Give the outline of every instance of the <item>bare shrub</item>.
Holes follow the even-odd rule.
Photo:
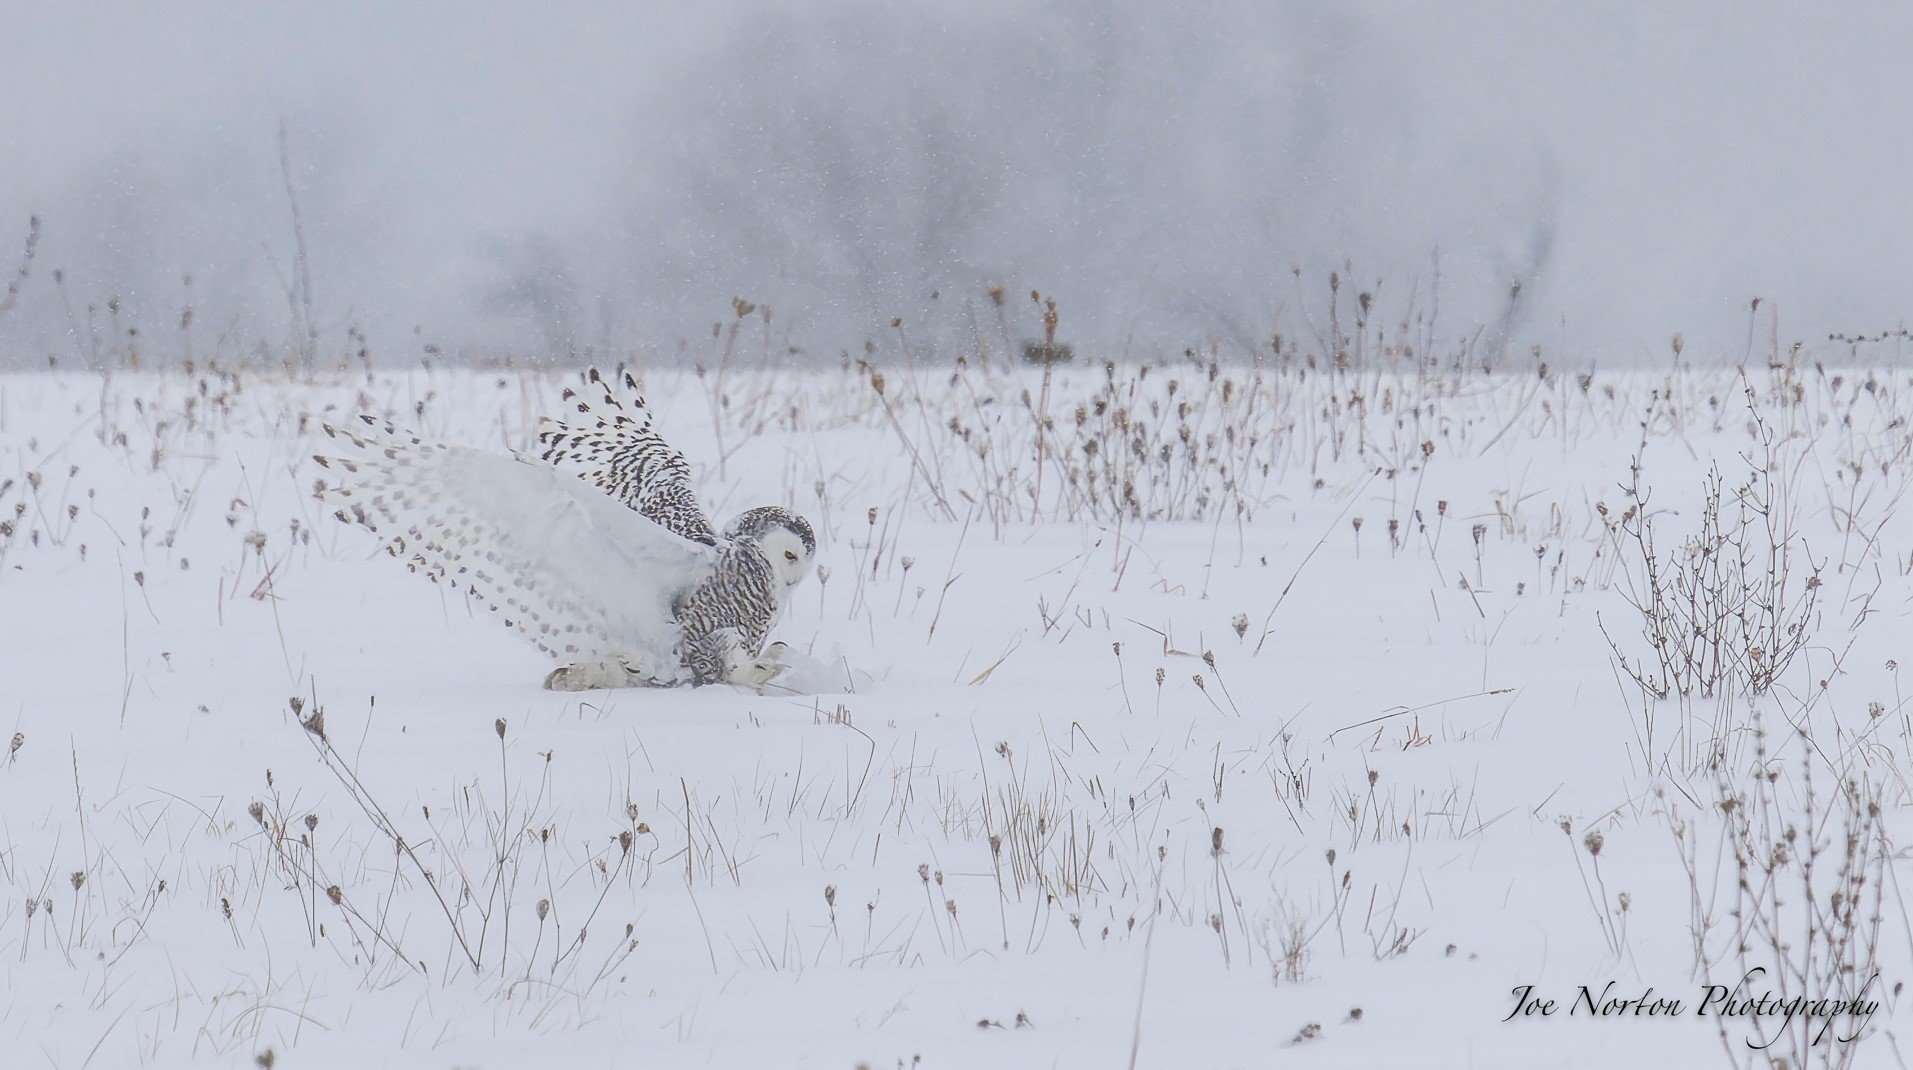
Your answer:
[[[1729,1063],[1735,1067],[1842,1068],[1852,1065],[1860,1042],[1873,1031],[1879,1006],[1889,994],[1881,991],[1879,949],[1885,912],[1886,862],[1893,852],[1882,819],[1881,790],[1861,775],[1839,773],[1831,786],[1816,782],[1815,766],[1826,762],[1804,730],[1790,730],[1800,752],[1797,769],[1790,775],[1782,756],[1769,752],[1767,734],[1756,711],[1754,764],[1738,773],[1720,772],[1711,812],[1669,818],[1689,884],[1694,963]],[[1746,1014],[1743,1001],[1765,1000],[1778,1007],[1798,999],[1793,1012]]]
[[[1622,566],[1620,591],[1637,617],[1645,653],[1632,652],[1600,621],[1618,668],[1643,693],[1643,750],[1654,754],[1655,702],[1677,698],[1683,713],[1677,741],[1685,760],[1710,768],[1719,763],[1731,728],[1732,699],[1755,699],[1769,692],[1812,641],[1822,577],[1797,529],[1774,433],[1747,387],[1746,394],[1754,451],[1743,458],[1745,472],[1730,484],[1716,463],[1704,476],[1698,524],[1670,551],[1662,551],[1660,518],[1652,508],[1653,491],[1642,479],[1649,422],[1642,422],[1642,442],[1630,465],[1629,508],[1608,523]],[[1715,700],[1712,738],[1693,742],[1686,736],[1695,700]]]

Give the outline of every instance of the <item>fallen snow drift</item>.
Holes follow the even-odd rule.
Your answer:
[[[550,664],[457,593],[417,579],[313,500],[319,425],[363,411],[470,446],[516,449],[558,401],[560,375],[431,370],[319,377],[214,370],[0,377],[0,737],[14,740],[0,773],[0,1038],[17,1066],[250,1066],[267,1050],[291,1066],[1125,1066],[1571,1066],[1745,1064],[1745,1037],[1774,1035],[1780,1020],[1696,1013],[1706,985],[1740,981],[1733,798],[1772,822],[1752,862],[1788,880],[1818,840],[1810,892],[1780,898],[1856,933],[1823,984],[1803,920],[1770,971],[1776,990],[1833,997],[1878,973],[1879,1011],[1812,1056],[1894,1066],[1897,985],[1913,965],[1891,831],[1904,826],[1913,725],[1902,689],[1913,559],[1904,515],[1913,378],[1811,369],[1608,374],[1352,373],[1189,364],[1057,374],[964,370],[645,376],[662,431],[690,456],[715,517],[771,502],[801,511],[818,529],[820,573],[797,590],[778,636],[809,659],[781,688],[550,693],[537,686]],[[1730,511],[1751,464],[1781,475],[1794,555],[1784,595],[1810,601],[1796,656],[1762,693],[1647,697],[1611,648],[1654,661],[1637,608],[1647,575],[1628,526],[1651,516],[1663,556],[1700,531],[1708,466],[1720,468]],[[1575,996],[1677,998],[1685,1013],[1591,1020]],[[1559,1009],[1504,1023],[1525,985]],[[1828,885],[1857,849],[1863,881]]]

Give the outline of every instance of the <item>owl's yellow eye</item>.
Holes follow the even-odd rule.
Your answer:
[[[786,560],[795,563],[798,559],[798,555],[793,551],[788,550],[783,553]]]

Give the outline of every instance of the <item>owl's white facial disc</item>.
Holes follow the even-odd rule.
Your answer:
[[[794,533],[780,526],[766,533],[759,543],[759,547],[769,561],[784,589],[795,587],[809,572],[812,558],[801,539]]]

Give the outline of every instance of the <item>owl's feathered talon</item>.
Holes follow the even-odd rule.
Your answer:
[[[783,665],[759,661],[754,661],[734,674],[727,682],[760,693],[785,669]]]
[[[740,659],[732,664],[725,676],[725,682],[761,693],[774,680],[789,668],[783,656],[787,648],[786,644],[778,642],[767,647],[759,657],[752,659]]]
[[[565,692],[643,687],[655,688],[672,686],[676,681],[662,678],[619,661],[607,663],[581,663],[554,668],[544,679],[542,685],[545,690]]]

